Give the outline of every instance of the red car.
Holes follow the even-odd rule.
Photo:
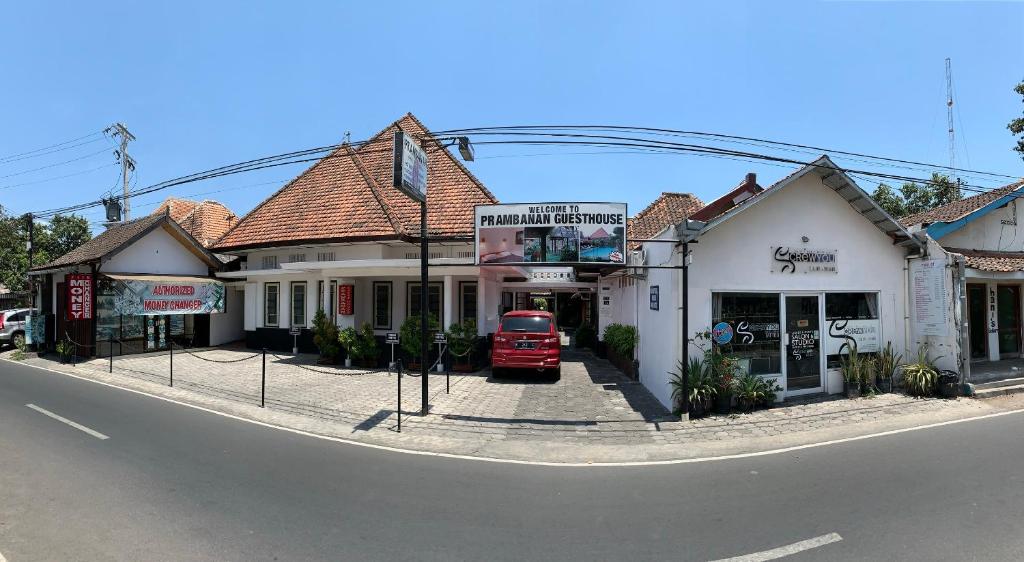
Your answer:
[[[540,372],[549,372],[556,381],[560,376],[560,338],[555,325],[554,317],[550,312],[530,310],[511,311],[502,316],[498,329],[494,335],[491,356],[493,374],[497,377],[503,374],[508,369],[534,369]]]

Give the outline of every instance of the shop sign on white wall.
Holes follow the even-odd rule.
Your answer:
[[[827,319],[828,329],[828,336],[825,343],[827,356],[848,352],[843,346],[850,346],[855,345],[858,353],[874,353],[880,351],[880,319]]]
[[[776,246],[772,248],[772,273],[789,274],[804,273],[822,273],[837,274],[837,249],[818,249]]]
[[[925,336],[948,336],[948,304],[945,280],[946,275],[945,260],[941,259],[912,260],[910,268],[912,290],[915,308],[914,320],[917,334]]]

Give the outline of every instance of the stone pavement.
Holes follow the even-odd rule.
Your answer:
[[[562,378],[556,382],[530,374],[521,377],[494,379],[489,371],[450,375],[450,393],[445,392],[445,374],[430,374],[429,415],[420,416],[420,378],[406,375],[402,379],[402,432],[397,431],[397,378],[394,373],[318,365],[313,355],[266,354],[266,408],[259,408],[263,355],[236,347],[174,352],[174,388],[169,387],[170,356],[166,353],[115,357],[113,374],[106,359],[94,359],[72,366],[30,354],[27,363],[169,398],[242,417],[327,436],[411,450],[532,461],[559,462],[623,462],[678,459],[759,451],[999,412],[999,406],[972,400],[917,399],[894,393],[853,400],[822,396],[751,413],[682,421],[663,408],[642,385],[623,376],[616,368],[588,353],[567,349],[563,354]]]

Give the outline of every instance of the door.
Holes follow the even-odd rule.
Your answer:
[[[785,300],[786,326],[786,394],[799,394],[823,390],[821,357],[820,312],[819,295],[806,295],[790,296],[786,295]]]
[[[986,316],[986,285],[972,284],[967,284],[968,304],[968,321],[970,352],[972,359],[985,359],[989,356],[987,350],[988,334]]]
[[[1020,287],[1016,285],[999,285],[997,289],[998,331],[999,351],[1001,356],[1015,357],[1021,354],[1021,334]]]

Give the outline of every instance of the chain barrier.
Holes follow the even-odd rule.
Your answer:
[[[257,352],[245,357],[228,360],[203,357],[192,351],[188,348],[178,345],[177,347],[189,355],[206,362],[225,364],[238,363],[261,356],[262,352]],[[176,344],[171,341],[171,347],[173,348]]]
[[[317,369],[313,367],[296,363],[286,363],[301,369],[317,373],[338,376],[357,376],[378,374],[385,373],[391,373],[390,369],[383,369],[368,371],[362,371],[346,372],[335,370]],[[269,351],[270,355],[278,360],[284,362],[292,357],[283,357]]]

